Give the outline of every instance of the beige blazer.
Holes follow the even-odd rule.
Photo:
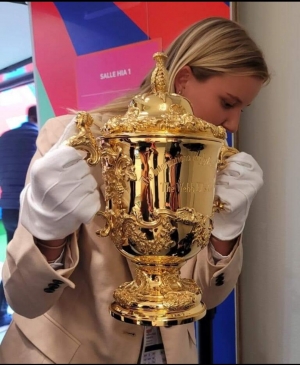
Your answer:
[[[72,235],[71,241],[66,251],[65,268],[56,271],[51,268],[35,244],[31,235],[20,223],[13,238],[7,248],[7,255],[2,274],[8,302],[14,311],[13,320],[2,342],[0,349],[0,363],[5,364],[44,364],[59,363],[85,364],[89,363],[100,364],[133,364],[138,362],[144,327],[119,321],[110,316],[108,307],[112,301],[113,291],[122,283],[132,280],[134,273],[130,262],[121,255],[109,238],[99,238],[94,232],[105,225],[100,216],[96,216],[90,224],[82,225],[77,233]],[[237,282],[242,266],[242,245],[239,241],[230,257],[214,266],[208,246],[186,263],[181,270],[182,277],[194,278],[203,290],[203,300],[209,308],[216,307],[230,294]],[[160,329],[168,364],[198,364],[194,323]],[[32,161],[43,156],[59,138],[67,124],[72,120],[73,116],[67,115],[50,119],[41,130],[37,142],[37,151]],[[99,189],[102,185],[101,170],[99,165],[90,169],[99,183]],[[104,204],[103,195],[100,202]]]

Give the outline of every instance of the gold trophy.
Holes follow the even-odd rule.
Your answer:
[[[110,315],[119,320],[137,325],[150,326],[167,326],[184,324],[198,320],[206,315],[206,307],[202,300],[202,291],[193,279],[181,278],[180,273],[181,267],[208,244],[212,229],[212,217],[215,211],[223,208],[222,203],[215,199],[215,184],[217,171],[226,165],[226,158],[239,151],[226,146],[226,132],[223,127],[213,125],[194,116],[190,102],[186,98],[174,93],[168,93],[168,75],[164,65],[166,56],[159,52],[154,54],[156,66],[152,74],[150,93],[134,96],[125,115],[110,118],[100,130],[100,136],[96,140],[90,130],[93,120],[91,115],[85,112],[79,112],[75,121],[80,133],[66,141],[69,145],[87,152],[87,162],[91,165],[101,163],[105,186],[105,210],[97,213],[106,219],[106,226],[96,233],[100,236],[110,236],[117,249],[136,266],[135,280],[120,285],[113,293],[114,300],[110,306]]]

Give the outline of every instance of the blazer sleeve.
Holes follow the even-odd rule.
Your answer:
[[[242,236],[240,236],[235,246],[230,254],[227,258],[221,260],[215,264],[215,263],[210,250],[208,246],[207,246],[185,264],[182,269],[182,277],[192,277],[200,287],[202,291],[202,299],[208,310],[216,307],[223,302],[236,286],[242,267],[243,257]]]
[[[32,235],[19,223],[13,238],[8,244],[6,254],[6,259],[3,265],[2,274],[5,294],[8,302],[11,307],[16,313],[29,318],[33,318],[43,314],[50,309],[59,298],[66,287],[75,288],[74,284],[69,278],[73,272],[78,263],[79,257],[76,232],[70,236],[70,240],[65,249],[64,265],[64,269],[54,270],[47,262],[34,242]],[[37,150],[31,161],[28,171],[25,184],[28,184],[30,180],[30,170],[33,162],[44,155],[56,142],[59,138],[67,124],[73,119],[73,114],[49,119],[42,128],[37,139]]]

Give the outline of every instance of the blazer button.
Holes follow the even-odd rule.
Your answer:
[[[57,284],[49,284],[49,288],[50,287],[54,289],[60,288],[58,287],[61,285]]]
[[[64,282],[60,280],[56,279],[54,279],[52,280],[54,284],[63,284]]]
[[[44,288],[44,291],[48,293],[52,293],[57,289],[59,288],[61,283],[63,283],[62,281],[54,279],[54,280],[51,281],[53,282],[48,284],[48,288]]]
[[[216,286],[220,286],[224,284],[224,273],[220,274],[220,275],[216,277]]]

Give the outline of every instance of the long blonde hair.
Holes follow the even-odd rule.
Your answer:
[[[168,56],[165,65],[169,75],[169,92],[175,92],[174,87],[175,78],[179,70],[186,65],[189,65],[195,77],[200,81],[204,81],[213,76],[223,74],[249,76],[254,76],[262,79],[264,84],[268,83],[270,79],[269,71],[262,52],[241,25],[229,19],[218,17],[210,17],[195,23],[180,34],[169,46],[164,52]],[[91,110],[91,112],[96,113],[116,115],[122,115],[127,111],[129,103],[134,95],[146,93],[151,91],[151,75],[153,70],[151,70],[142,82],[139,88],[105,105]]]

